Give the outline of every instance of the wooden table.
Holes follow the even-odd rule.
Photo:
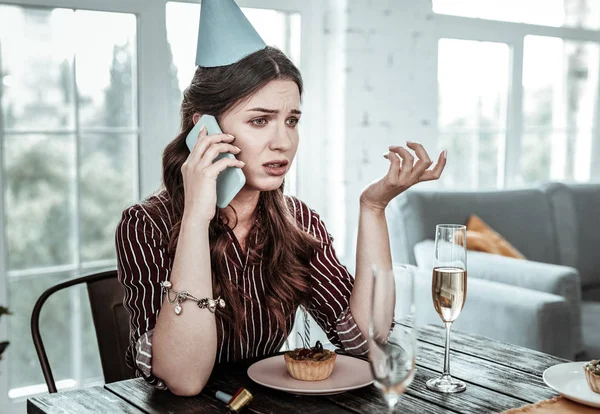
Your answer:
[[[547,368],[565,360],[517,346],[502,343],[485,338],[453,332],[451,347],[451,374],[467,383],[467,390],[461,394],[444,395],[429,391],[425,386],[426,380],[440,375],[443,362],[444,329],[434,326],[427,326],[419,331],[418,342],[417,374],[414,381],[398,404],[398,412],[409,413],[478,413],[500,412],[552,397],[556,395],[542,380],[542,373]],[[330,396],[299,396],[273,390],[253,383],[245,374],[249,363],[239,363],[218,367],[204,391],[196,397],[178,397],[168,392],[158,391],[141,379],[134,379],[88,388],[35,397],[28,400],[28,413],[80,413],[84,412],[105,413],[226,413],[226,407],[214,397],[217,389],[233,394],[239,387],[247,387],[256,398],[244,412],[255,413],[364,413],[385,412],[386,405],[378,390],[373,385],[358,390]]]

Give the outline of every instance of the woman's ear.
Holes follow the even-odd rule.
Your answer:
[[[196,124],[200,118],[201,116],[201,114],[196,112],[196,113],[193,114],[193,119],[192,117],[194,125],[196,125]]]

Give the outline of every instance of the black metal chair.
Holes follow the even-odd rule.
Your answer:
[[[129,316],[123,305],[124,291],[117,278],[117,270],[107,270],[63,281],[46,290],[38,299],[33,310],[31,320],[31,329],[33,341],[48,389],[50,393],[57,393],[55,381],[40,334],[39,322],[42,306],[51,295],[61,290],[80,284],[85,283],[87,287],[100,356],[105,382],[109,383],[134,377],[134,371],[125,363],[125,355],[129,340]]]

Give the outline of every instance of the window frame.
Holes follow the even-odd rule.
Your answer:
[[[437,58],[437,42],[443,38],[504,43],[511,48],[509,63],[509,84],[506,129],[506,140],[499,143],[500,150],[498,156],[498,177],[497,184],[498,188],[515,187],[519,185],[521,154],[521,145],[523,134],[523,89],[522,82],[524,55],[524,37],[530,35],[562,38],[568,40],[590,42],[600,45],[600,30],[595,30],[578,28],[545,26],[523,23],[509,22],[441,14],[434,14],[436,46],[436,60]],[[593,160],[600,156],[600,82],[596,96],[592,131],[592,143],[591,156]],[[592,162],[590,169],[590,181],[600,181],[600,166]]]
[[[174,136],[173,119],[178,119],[179,114],[152,103],[157,102],[167,102],[167,83],[169,68],[166,29],[166,0],[0,0],[0,4],[49,8],[57,7],[73,9],[136,14],[137,20],[137,112],[138,116],[137,165],[137,196],[143,197],[157,190],[161,182],[161,154],[165,146]],[[301,69],[306,92],[303,98],[303,114],[308,121],[303,120],[302,133],[303,139],[298,151],[297,194],[315,208],[324,211],[327,205],[326,196],[327,192],[326,181],[321,179],[326,174],[324,153],[310,150],[320,143],[321,126],[325,118],[322,92],[325,88],[323,76],[325,60],[323,49],[323,18],[326,6],[321,0],[288,0],[284,3],[278,0],[235,0],[240,7],[264,8],[301,14]],[[0,304],[8,304],[8,285],[4,217],[4,175],[0,179],[0,229],[3,235],[0,240]],[[8,398],[8,372],[6,357],[0,364],[0,406],[9,411],[25,411],[26,396],[12,400]],[[8,337],[9,318],[2,318],[6,323],[0,323],[0,338]],[[176,0],[189,3],[202,3],[198,0]]]

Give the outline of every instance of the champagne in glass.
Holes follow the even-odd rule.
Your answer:
[[[444,323],[450,322],[454,322],[459,315],[465,303],[467,290],[467,273],[465,269],[450,267],[438,267],[433,269],[432,294],[434,308]]]
[[[432,280],[432,296],[434,307],[446,327],[446,334],[444,364],[443,373],[441,377],[429,380],[426,384],[427,388],[434,391],[445,393],[463,392],[466,388],[466,383],[451,377],[450,372],[450,357],[449,353],[450,343],[450,331],[452,323],[456,320],[463,308],[466,299],[467,291],[466,246],[466,227],[462,225],[436,225],[436,232],[434,266]]]
[[[413,380],[415,372],[416,356],[416,338],[414,292],[414,268],[410,266],[397,266],[390,270],[374,270],[369,339],[369,357],[376,386],[382,391],[389,408],[389,413],[393,412],[400,397]]]

